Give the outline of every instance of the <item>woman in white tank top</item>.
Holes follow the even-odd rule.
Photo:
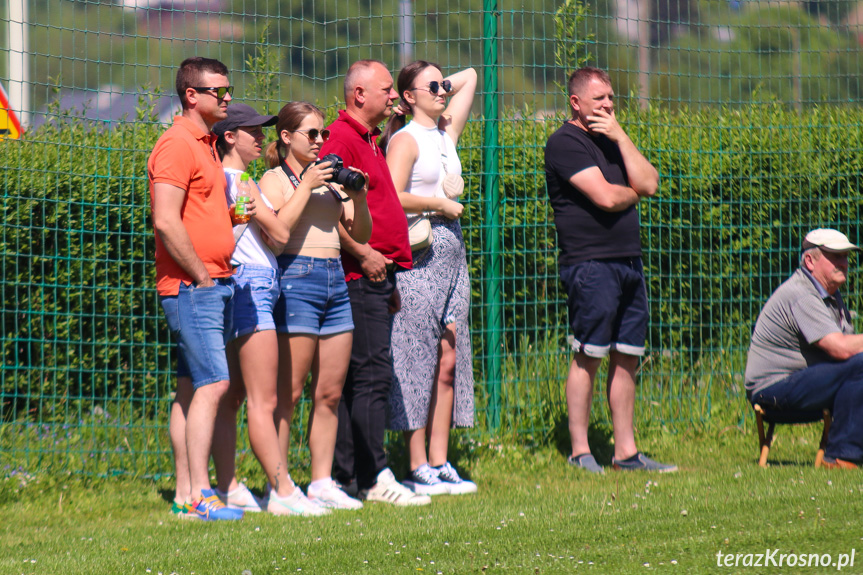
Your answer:
[[[476,484],[461,478],[448,459],[449,428],[473,426],[474,404],[470,332],[468,326],[470,290],[465,246],[459,221],[464,207],[455,199],[463,186],[456,144],[467,122],[476,89],[477,75],[473,69],[464,70],[445,78],[436,64],[418,60],[402,69],[397,80],[401,111],[412,115],[412,121],[393,136],[393,132],[403,120],[391,116],[383,136],[387,162],[402,205],[410,222],[422,217],[429,217],[433,236],[431,244],[414,252],[413,269],[397,273],[396,278],[402,306],[393,321],[391,345],[395,378],[390,395],[390,429],[403,431],[408,446],[411,474],[403,483],[418,493],[433,495],[442,493],[459,494],[476,491]]]

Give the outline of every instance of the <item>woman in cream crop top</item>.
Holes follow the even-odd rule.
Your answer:
[[[262,191],[277,212],[288,210],[287,220],[291,236],[283,253],[316,257],[339,257],[338,225],[340,221],[356,242],[365,243],[370,236],[372,223],[366,202],[366,190],[346,193],[337,184],[329,183],[333,169],[327,164],[313,164],[328,133],[323,128],[323,114],[312,104],[305,102],[292,102],[285,105],[278,115],[277,140],[266,147],[266,160],[271,169],[265,173],[260,182]]]
[[[290,102],[280,110],[276,126],[277,140],[267,147],[266,158],[271,168],[260,181],[262,192],[290,227],[290,238],[283,253],[278,257],[280,297],[274,313],[279,344],[279,378],[276,417],[282,454],[288,462],[290,430],[294,407],[301,397],[308,374],[312,372],[312,412],[310,420],[311,482],[307,496],[326,508],[355,509],[363,505],[337,488],[331,477],[332,462],[338,423],[337,413],[349,361],[353,338],[353,324],[346,282],[340,258],[339,224],[359,243],[366,243],[371,235],[372,223],[366,200],[368,185],[359,191],[344,190],[331,182],[333,170],[330,164],[316,162],[321,146],[329,134],[324,129],[324,116],[318,108],[308,102]]]

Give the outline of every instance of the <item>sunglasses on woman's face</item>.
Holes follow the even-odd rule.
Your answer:
[[[308,138],[310,143],[313,144],[317,141],[318,137],[320,136],[324,142],[328,141],[331,132],[327,129],[322,130],[314,129],[310,129],[308,130],[296,130],[294,132],[305,133]]]
[[[427,91],[432,94],[437,95],[442,87],[445,93],[449,93],[452,89],[452,85],[451,81],[447,80],[443,80],[442,82],[434,81],[430,81],[427,88],[417,87],[410,90],[418,90]]]

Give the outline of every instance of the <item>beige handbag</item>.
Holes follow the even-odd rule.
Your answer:
[[[445,138],[443,133],[441,133],[441,139],[439,147],[444,175],[444,177],[441,183],[441,187],[446,197],[451,200],[454,200],[462,194],[464,189],[464,178],[459,174],[452,174],[448,173],[447,168],[448,159],[445,150],[447,150]]]
[[[433,240],[433,236],[431,224],[427,216],[423,213],[411,223],[408,228],[409,236],[409,240],[412,252],[425,249],[429,247]]]
[[[442,182],[442,188],[445,195],[449,200],[454,200],[462,194],[464,189],[464,180],[461,175],[445,173],[446,174]]]

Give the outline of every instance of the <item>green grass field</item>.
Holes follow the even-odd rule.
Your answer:
[[[778,563],[780,554],[831,554],[833,562],[855,550],[855,562],[841,572],[863,573],[862,510],[863,473],[812,468],[819,430],[814,427],[780,428],[771,456],[772,466],[764,471],[756,463],[757,441],[753,431],[732,426],[722,430],[689,430],[675,434],[655,432],[640,438],[641,449],[661,460],[677,462],[682,471],[672,475],[609,472],[604,476],[590,476],[568,467],[562,454],[550,448],[534,450],[477,443],[459,449],[459,465],[481,486],[478,495],[436,498],[428,507],[404,509],[369,503],[364,510],[314,519],[251,515],[236,524],[175,520],[168,514],[171,483],[137,479],[105,479],[6,472],[0,486],[0,574],[134,574],[395,573],[643,573],[653,571],[676,573],[821,573],[837,571],[836,567],[743,566],[717,567],[717,553],[763,553],[778,549],[772,559]],[[607,465],[610,445],[598,450],[600,462]]]

